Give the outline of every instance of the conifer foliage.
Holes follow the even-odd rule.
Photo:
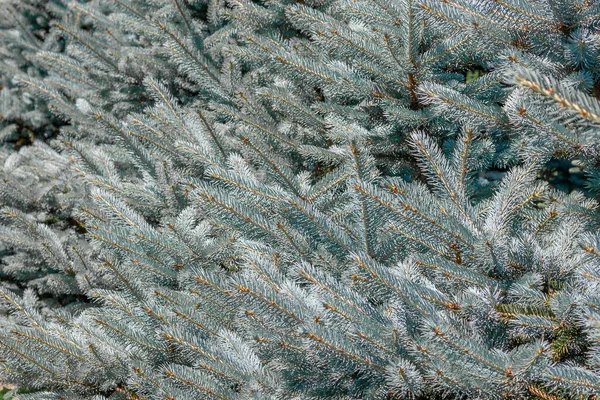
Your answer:
[[[2,0],[0,20],[0,135],[7,144],[0,154],[0,256],[0,380],[28,390],[19,399],[581,399],[596,399],[600,391],[600,211],[594,195],[600,193],[600,2],[585,0],[13,0]],[[548,161],[567,159],[586,172],[585,187],[567,194],[543,180]],[[486,73],[468,83],[464,77],[475,68]],[[30,131],[33,144],[13,146]]]

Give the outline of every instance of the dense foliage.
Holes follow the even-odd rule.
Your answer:
[[[437,399],[593,399],[600,393],[600,212],[595,196],[600,192],[600,2],[585,0],[72,0],[0,0],[0,135],[5,144],[1,151],[0,216],[1,265],[0,380],[28,389],[21,399]],[[555,165],[564,165],[579,180],[577,185],[557,184]]]

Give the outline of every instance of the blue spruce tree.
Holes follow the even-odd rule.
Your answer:
[[[136,0],[6,1],[0,3],[8,11],[1,26],[3,138],[32,131],[33,145],[4,146],[0,176],[1,259],[0,380],[27,390],[18,399],[543,399],[595,399],[600,393],[600,215],[596,196],[600,190],[600,33],[600,3],[584,0],[309,0],[301,1]],[[550,176],[558,160],[576,166],[586,177],[571,193],[556,189]],[[484,72],[474,80],[469,71]]]

